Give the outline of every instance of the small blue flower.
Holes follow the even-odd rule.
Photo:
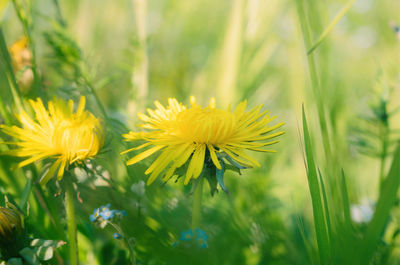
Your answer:
[[[106,204],[108,205],[100,206],[99,208],[95,209],[92,215],[90,215],[90,220],[93,222],[98,221],[102,222],[107,221],[113,218],[117,215],[119,217],[127,216],[127,212],[124,210],[118,211],[120,210],[110,210],[111,204]]]
[[[208,238],[208,236],[206,232],[198,228],[194,228],[194,233],[192,229],[191,229],[181,232],[181,234],[178,241],[173,243],[172,247],[177,247],[181,243],[185,245],[186,246],[196,246],[200,248],[207,248],[208,246],[207,242]]]
[[[198,228],[195,229],[196,235],[196,241],[199,247],[202,248],[207,248],[208,246],[207,244],[208,236],[205,231],[202,230]]]
[[[118,233],[114,233],[113,236],[115,239],[121,239],[123,236],[122,235]]]
[[[179,238],[180,241],[190,241],[192,240],[194,235],[192,229],[189,229],[186,233],[186,231],[181,232],[181,234]]]
[[[96,208],[91,216],[90,214],[90,221],[92,222],[96,221],[99,216],[100,216],[100,211],[98,207],[97,210]]]
[[[101,212],[100,211],[100,216],[105,220],[107,220],[112,219],[117,211],[115,210],[111,210],[107,208],[105,209]]]

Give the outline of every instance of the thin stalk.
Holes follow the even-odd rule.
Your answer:
[[[22,193],[21,202],[20,200],[20,205],[19,205],[21,209],[25,209],[26,206],[30,196],[32,188],[33,182],[33,177],[27,174],[26,177],[27,177],[27,181],[24,189]]]
[[[54,5],[56,10],[59,23],[63,26],[66,26],[66,23],[63,17],[59,3],[59,1],[57,0],[53,0]]]
[[[69,257],[70,265],[78,265],[79,263],[79,259],[77,243],[77,231],[75,211],[74,198],[74,190],[71,182],[66,181],[65,204],[67,221],[67,225],[69,245]]]
[[[108,121],[108,115],[106,110],[100,99],[97,94],[95,90],[93,85],[92,84],[84,75],[81,70],[79,70],[85,85],[86,85],[89,91],[93,96],[99,108],[103,115],[105,120]]]
[[[10,125],[12,120],[11,117],[9,113],[6,109],[4,102],[2,98],[0,98],[0,115],[3,117],[5,124]]]
[[[136,31],[139,45],[138,48],[137,46],[135,66],[132,73],[132,82],[134,90],[136,90],[136,99],[141,105],[140,107],[144,106],[146,98],[148,94],[148,66],[147,43],[147,31],[146,27],[147,13],[147,0],[134,0],[133,2],[134,6]]]
[[[356,0],[349,0],[346,4],[338,13],[326,28],[317,40],[315,44],[308,50],[307,54],[309,55],[322,43],[325,38],[331,31],[335,26],[341,19],[349,10],[355,1]]]
[[[6,71],[6,76],[8,80],[11,92],[13,96],[13,100],[15,104],[15,105],[19,111],[23,110],[22,98],[19,89],[13,70],[10,56],[8,50],[5,38],[3,32],[2,28],[0,26],[0,52],[3,58],[3,62],[5,62]]]
[[[384,181],[385,175],[385,168],[386,160],[388,149],[388,144],[389,138],[388,131],[389,131],[385,124],[382,127],[382,143],[380,159],[380,164],[379,183],[379,190],[382,190],[382,186]]]
[[[329,138],[330,140],[326,118],[325,110],[323,105],[320,84],[314,56],[313,53],[307,55],[307,57],[312,88],[316,102],[320,127],[323,141],[323,144],[326,156],[326,161],[327,165],[331,164],[332,160],[332,155],[330,143]],[[297,9],[303,34],[303,37],[306,49],[311,46],[311,34],[305,12],[304,8],[305,0],[297,0]]]
[[[199,227],[201,220],[202,203],[203,185],[203,177],[200,177],[199,181],[195,189],[194,194],[193,202],[192,217],[192,228],[194,231],[194,229]]]
[[[131,261],[133,265],[136,265],[136,260],[134,252],[134,249],[132,245],[129,241],[129,240],[125,235],[121,228],[117,225],[111,222],[109,222],[116,230],[118,234],[123,235],[123,239],[124,243],[128,249],[130,254]]]

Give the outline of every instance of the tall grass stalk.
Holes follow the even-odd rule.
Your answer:
[[[148,93],[148,66],[147,43],[147,25],[146,21],[147,17],[147,0],[133,0],[135,19],[136,31],[138,43],[137,51],[135,51],[136,58],[133,71],[132,72],[132,80],[133,88],[136,93],[132,93],[136,96],[136,101],[143,106],[145,104]]]
[[[7,45],[3,32],[2,27],[0,27],[0,50],[1,56],[5,65],[5,71],[13,99],[15,105],[18,111],[22,111],[23,109],[23,102],[19,88],[13,71],[11,59],[10,55],[8,51]]]
[[[341,19],[350,9],[353,4],[354,4],[355,0],[349,0],[345,5],[338,13],[329,24],[325,29],[317,40],[308,51],[307,54],[310,55],[323,41],[335,26]]]
[[[307,57],[312,90],[315,98],[317,107],[320,129],[321,129],[323,145],[324,147],[327,164],[333,160],[330,143],[330,139],[324,106],[323,97],[322,97],[320,84],[314,56],[311,52]],[[304,0],[296,0],[298,16],[299,16],[301,28],[302,30],[304,43],[307,51],[307,47],[311,47],[312,42],[311,39],[312,38],[311,33],[309,22],[305,8],[308,4],[308,2]]]
[[[381,139],[381,143],[380,160],[379,179],[379,191],[383,190],[382,189],[385,176],[385,171],[386,159],[388,154],[389,134],[389,125],[387,124],[382,124],[380,127],[381,133],[380,131]]]
[[[223,43],[220,50],[220,55],[218,63],[217,82],[216,88],[218,100],[220,101],[222,105],[227,105],[232,103],[235,97],[237,88],[237,78],[242,50],[244,10],[245,0],[234,0],[232,6]]]

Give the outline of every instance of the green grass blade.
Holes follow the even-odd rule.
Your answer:
[[[314,265],[315,263],[315,258],[312,254],[311,246],[310,245],[305,233],[304,223],[301,217],[302,216],[296,215],[296,218],[298,229],[299,232],[304,245],[304,247],[306,250],[307,258],[309,259],[310,265]]]
[[[400,144],[398,144],[392,163],[389,173],[386,179],[383,184],[382,190],[379,197],[374,215],[371,221],[368,226],[363,240],[359,246],[358,256],[358,260],[352,263],[361,265],[368,264],[370,261],[378,244],[390,216],[390,212],[392,208],[395,203],[397,197],[397,193],[400,183]]]
[[[326,117],[324,106],[323,97],[321,91],[321,87],[318,74],[317,67],[313,53],[307,57],[310,77],[311,82],[311,86],[315,99],[318,113],[319,123],[321,131],[325,153],[327,163],[334,160],[331,158],[333,157],[330,144],[330,137],[328,129],[328,123]],[[309,3],[304,0],[296,0],[297,8],[298,15],[302,31],[305,48],[306,49],[311,46],[311,35],[310,22],[306,14],[308,13],[305,11],[309,9]]]
[[[321,191],[318,178],[315,164],[307,122],[306,117],[303,105],[302,117],[303,115],[303,123],[304,143],[305,147],[307,175],[312,202],[315,229],[320,259],[320,264],[328,264],[330,259],[330,246],[327,228],[326,220],[324,214],[324,208],[322,202],[321,195]]]
[[[325,186],[323,178],[319,168],[318,169],[318,173],[320,184],[322,195],[324,206],[325,213],[325,217],[328,234],[330,238],[332,237],[331,222],[331,218],[329,213],[328,200],[327,198]]]
[[[19,89],[12,67],[11,59],[8,50],[2,28],[0,26],[0,56],[3,60],[4,63],[5,61],[6,73],[7,77],[9,81],[9,85],[12,93],[14,102],[19,111],[23,110],[23,105],[21,95]]]
[[[350,228],[352,224],[351,218],[350,207],[349,199],[348,194],[347,188],[346,179],[344,172],[344,170],[342,170],[341,192],[342,196],[343,209],[344,215],[344,219],[346,226]]]
[[[349,0],[346,4],[338,13],[325,29],[318,39],[317,40],[308,51],[307,54],[310,55],[323,41],[326,37],[331,31],[335,26],[341,19],[349,10],[355,1],[356,0]]]

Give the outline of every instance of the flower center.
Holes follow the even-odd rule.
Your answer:
[[[98,131],[98,123],[96,119],[92,119],[90,116],[83,119],[63,119],[55,128],[52,139],[52,143],[58,154],[65,156],[70,163],[96,155],[102,144],[101,141],[101,137]]]
[[[214,144],[222,143],[233,134],[235,126],[235,116],[230,112],[210,107],[202,108],[199,106],[195,106],[191,108],[178,113],[176,121],[177,130],[175,133],[178,137],[182,138],[186,141],[204,144]]]

